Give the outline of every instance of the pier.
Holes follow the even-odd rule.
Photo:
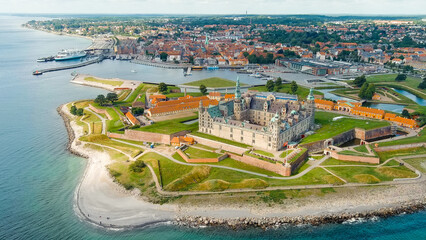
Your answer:
[[[104,58],[102,55],[94,59],[73,65],[59,66],[61,67],[52,68],[37,70],[33,72],[33,75],[40,75],[47,72],[59,71],[64,70],[76,68],[82,67],[96,63],[102,62]]]
[[[158,63],[146,61],[138,60],[131,60],[132,63],[144,65],[149,66],[164,68],[171,69],[183,69],[189,67],[189,65],[183,65],[173,64],[175,65],[164,63]]]

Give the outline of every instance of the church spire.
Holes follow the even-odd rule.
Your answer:
[[[237,78],[235,93],[235,99],[240,99],[241,97],[240,84],[239,79],[239,75]]]

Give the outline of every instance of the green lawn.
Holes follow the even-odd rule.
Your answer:
[[[301,141],[301,144],[313,142],[330,138],[337,135],[350,130],[356,127],[367,130],[387,126],[390,124],[385,121],[369,120],[365,120],[350,118],[343,118],[336,121],[331,120],[334,118],[341,115],[334,113],[325,112],[319,111],[315,111],[315,122],[321,125],[321,128],[316,131],[315,134],[308,136]]]
[[[86,81],[95,82],[99,83],[113,86],[117,86],[117,87],[122,85],[123,83],[123,81],[106,80],[103,80],[92,77],[85,77],[84,80]]]
[[[110,139],[105,135],[97,134],[93,134],[88,136],[84,136],[80,138],[81,141],[90,142],[100,144],[112,147],[120,150],[128,154],[133,157],[137,156],[138,154],[142,153],[142,149],[127,144],[114,141]]]
[[[209,151],[207,151],[196,148],[189,147],[184,153],[191,159],[204,158],[217,158],[222,155]]]
[[[379,143],[379,147],[386,146],[402,145],[407,144],[415,143],[426,142],[426,128],[424,128],[419,134],[419,136],[415,136],[401,139],[400,140],[396,140],[384,142]]]
[[[293,163],[292,162],[297,160],[300,156],[304,154],[307,150],[306,148],[302,148],[302,150],[298,153],[291,159],[287,162],[289,163]]]
[[[378,86],[383,86],[399,88],[410,92],[421,97],[426,98],[426,90],[419,89],[417,88],[422,79],[409,76],[406,77],[408,78],[404,81],[399,82],[395,81],[397,74],[389,74],[385,75],[376,75],[368,76],[367,78],[367,82],[370,82],[375,84]],[[413,91],[406,87],[410,87],[421,92],[421,93]]]
[[[214,165],[225,166],[253,172],[267,175],[272,176],[282,176],[273,172],[256,167],[239,161],[229,158],[227,158],[217,163],[207,163],[210,165]],[[179,154],[175,153],[172,157],[182,162],[185,162]],[[198,164],[202,165],[206,163],[196,163],[194,164]]]
[[[417,176],[414,172],[403,166],[399,167],[381,167],[377,168],[371,167],[357,167],[352,167],[328,167],[328,169],[337,175],[341,177],[349,182],[364,183],[377,183],[383,181],[391,181],[396,178],[409,178]]]
[[[297,90],[296,93],[299,99],[307,99],[305,98],[309,95],[310,89],[308,88],[303,87],[299,85]],[[281,88],[278,92],[291,94],[290,89],[290,84],[283,84]],[[255,87],[249,88],[249,90],[256,90],[260,92],[267,92],[266,86],[259,86]],[[317,95],[324,95],[323,93],[318,91],[314,90],[314,94]]]
[[[404,159],[404,161],[411,165],[423,173],[426,173],[426,158],[411,158],[409,159]]]
[[[184,93],[169,93],[165,95],[169,98],[174,98],[183,97],[184,95]],[[199,92],[187,92],[187,96],[188,95],[195,97],[203,96],[203,94]]]
[[[236,82],[231,80],[226,79],[217,77],[210,77],[212,78],[208,78],[200,80],[187,83],[184,83],[184,85],[195,86],[205,85],[207,87],[217,88],[218,87],[234,87],[236,84]],[[247,85],[245,84],[241,84],[241,86]]]
[[[363,162],[345,161],[339,160],[332,158],[328,158],[328,159],[324,161],[321,165],[323,166],[338,165],[374,165],[376,164],[363,163]]]
[[[366,146],[364,145],[359,145],[361,146],[354,147],[354,150],[359,151],[357,152],[369,153]]]
[[[254,152],[261,155],[273,158],[274,156],[273,154],[262,150],[255,150],[252,152]]]
[[[339,154],[347,155],[358,156],[367,156],[363,153],[349,150],[342,150],[344,151],[340,151]]]
[[[232,145],[244,148],[247,148],[251,146],[241,143],[226,139],[221,138],[211,135],[199,132],[195,132],[195,131],[191,133],[192,135],[201,137],[212,140],[216,141],[221,142]]]
[[[243,154],[251,157],[256,158],[263,161],[269,162],[275,164],[276,162],[276,161],[268,159],[268,158],[263,157],[255,155],[247,151],[247,152]]]
[[[136,130],[148,132],[160,133],[165,134],[170,134],[175,133],[180,131],[189,130],[193,132],[199,131],[198,130],[198,122],[196,122],[191,124],[187,124],[181,123],[188,121],[193,120],[198,118],[198,116],[190,116],[190,117],[168,120],[159,122],[155,122],[154,124],[142,127],[135,129]]]
[[[278,157],[283,158],[284,158],[290,154],[293,150],[294,149],[289,149],[284,151],[280,154],[280,156]]]
[[[398,150],[382,152],[377,152],[377,153],[380,158],[381,162],[382,162],[388,159],[395,157],[405,156],[422,154],[426,154],[426,149],[422,147],[418,147],[420,148],[413,148]]]

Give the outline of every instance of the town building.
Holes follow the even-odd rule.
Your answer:
[[[203,104],[204,100],[200,101],[199,112],[199,131],[204,133],[254,146],[264,149],[276,151],[281,149],[288,144],[288,142],[302,138],[306,132],[313,128],[314,124],[314,116],[315,106],[313,92],[312,88],[306,101],[298,101],[297,96],[287,94],[271,92],[249,92],[241,95],[239,79],[237,80],[234,99],[229,101],[223,101],[216,105],[207,107]]]
[[[193,97],[189,95],[183,97],[179,97],[177,100],[163,101],[156,102],[155,104],[152,104],[152,107],[146,111],[148,116],[161,116],[174,114],[182,112],[191,111],[196,111],[199,106],[199,103],[202,102],[203,106],[207,107],[211,105],[218,105],[219,101],[212,99],[210,99],[206,96],[197,97]]]
[[[377,119],[383,119],[385,112],[384,110],[372,108],[357,106],[356,106],[351,110],[351,114],[360,116],[372,118]]]

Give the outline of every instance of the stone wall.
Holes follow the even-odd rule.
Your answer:
[[[369,140],[378,138],[395,134],[393,131],[392,126],[385,126],[387,127],[383,127],[370,130],[365,130],[357,128],[355,128],[355,138],[368,141]]]
[[[99,109],[90,104],[89,103],[89,108],[93,111],[99,114],[105,114],[107,116],[108,120],[112,120],[113,119],[105,109]]]
[[[290,162],[291,166],[291,173],[294,173],[298,168],[302,166],[304,161],[308,158],[308,151],[306,150],[303,154],[298,157],[298,159],[297,159],[291,163]],[[303,152],[303,149],[302,150]]]
[[[230,153],[227,154],[233,159],[250,165],[270,171],[279,174],[283,176],[290,176],[291,174],[291,168],[292,167],[288,166],[289,167],[283,166],[283,164],[278,162],[276,164],[265,161],[249,156],[245,155],[241,156],[236,154]]]
[[[365,156],[366,157],[361,156],[349,155],[339,154],[338,152],[334,151],[326,150],[326,154],[330,155],[331,157],[339,160],[357,162],[361,162],[365,163],[378,164],[380,163],[380,159],[377,157],[372,157],[374,156],[369,157]]]
[[[214,148],[221,149],[225,151],[227,151],[239,154],[241,155],[248,150],[248,149],[231,145],[229,144],[223,143],[216,141],[200,137],[193,135],[188,134],[188,136],[193,137],[196,142],[201,144],[209,146]]]
[[[366,130],[358,128],[353,129],[330,138],[334,140],[332,145],[338,146],[355,138],[363,140],[369,140],[394,134],[391,126],[382,127],[370,130]],[[327,147],[324,144],[327,139],[322,140],[310,143],[302,144],[299,146],[307,148],[311,152],[321,151]]]
[[[192,159],[187,156],[181,149],[178,149],[177,152],[186,162],[191,163],[209,163],[218,162],[223,160],[227,158],[228,156],[228,154],[225,154],[217,158],[206,158]]]
[[[402,149],[417,148],[422,147],[426,147],[426,143],[415,143],[411,144],[399,145],[391,146],[387,146],[374,148],[375,151],[378,152],[389,151],[393,151]]]
[[[145,132],[136,130],[126,129],[124,133],[125,134],[110,133],[109,131],[107,134],[108,137],[110,137],[129,140],[145,142],[150,142],[166,144],[170,144],[171,139],[176,136],[184,136],[190,131],[183,131],[175,133],[170,135],[157,133]]]

